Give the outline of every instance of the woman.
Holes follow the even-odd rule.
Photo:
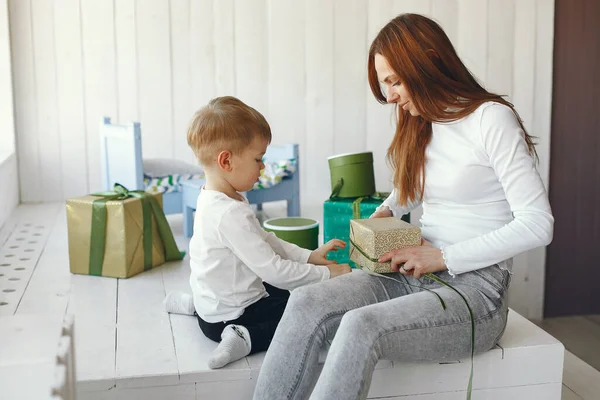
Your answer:
[[[379,102],[396,104],[397,128],[388,152],[388,159],[394,169],[394,191],[372,217],[400,217],[419,205],[423,205],[422,227],[423,245],[389,252],[380,258],[380,262],[389,261],[397,272],[381,277],[357,271],[340,278],[297,289],[293,292],[262,366],[254,399],[366,399],[375,364],[381,358],[406,362],[454,360],[471,355],[471,324],[468,309],[459,294],[423,275],[429,272],[448,282],[464,295],[472,310],[475,327],[475,352],[483,352],[493,347],[501,337],[507,323],[507,298],[513,256],[520,253],[550,243],[553,230],[553,220],[545,189],[535,166],[536,155],[532,139],[526,132],[513,106],[501,97],[482,88],[460,60],[448,38],[438,24],[421,15],[403,14],[390,21],[374,39],[369,52],[368,77],[372,92]],[[333,340],[320,377],[317,366],[319,350],[326,340]],[[447,309],[443,310],[437,297],[408,283],[435,291],[444,299]]]

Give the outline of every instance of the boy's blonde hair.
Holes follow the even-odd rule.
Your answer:
[[[213,98],[208,104],[195,113],[190,123],[187,134],[188,145],[192,148],[201,165],[207,166],[215,162],[219,151],[228,150],[235,154],[239,154],[252,143],[255,138],[264,138],[269,144],[271,140],[271,132],[270,127],[262,114],[235,97],[229,96]]]

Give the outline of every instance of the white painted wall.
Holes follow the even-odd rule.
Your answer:
[[[15,134],[14,129],[12,84],[10,50],[10,45],[7,0],[0,0],[0,160],[8,158],[9,155],[15,153]]]
[[[13,112],[13,95],[11,69],[10,46],[7,0],[0,0],[0,182],[2,186],[0,198],[0,229],[18,203],[18,182],[15,151],[15,134]]]
[[[17,164],[16,153],[12,153],[5,158],[0,160],[0,180],[2,183],[2,195],[0,195],[0,229],[9,218],[19,202],[18,181]]]
[[[393,133],[391,108],[378,105],[369,92],[366,76],[366,54],[371,40],[386,22],[400,12],[420,12],[441,22],[466,64],[489,89],[507,95],[514,102],[531,133],[539,137],[540,171],[546,183],[548,179],[554,0],[194,0],[190,1],[146,0],[55,0],[9,0],[12,35],[16,117],[22,201],[56,201],[100,189],[98,124],[104,114],[121,122],[136,120],[142,123],[144,156],[194,159],[185,142],[185,128],[192,113],[215,95],[236,95],[265,114],[272,126],[274,143],[299,142],[301,150],[302,209],[305,215],[319,217],[330,190],[326,157],[333,154],[361,150],[373,150],[378,190],[390,190],[389,173],[383,157]],[[513,282],[518,311],[527,316],[541,316],[543,287],[544,252],[536,251],[520,257]]]

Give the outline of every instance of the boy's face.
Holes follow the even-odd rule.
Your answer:
[[[230,183],[236,191],[243,192],[251,190],[260,176],[260,171],[265,167],[262,159],[266,151],[268,143],[265,139],[257,137],[253,141],[241,154],[233,156],[233,168],[229,178]]]

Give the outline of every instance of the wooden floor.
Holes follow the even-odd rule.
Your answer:
[[[574,316],[550,318],[544,320],[537,325],[559,340],[565,345],[566,349],[594,368],[600,371],[600,315],[589,315],[585,316]]]
[[[19,313],[48,312],[54,309],[63,310],[67,308],[66,299],[58,294],[40,310],[35,309],[35,303],[26,297],[19,296],[26,286],[37,285],[42,281],[47,285],[48,281],[52,281],[52,270],[47,268],[35,274],[36,267],[49,257],[68,261],[68,256],[64,253],[64,224],[57,224],[57,220],[64,219],[64,204],[38,204],[20,206],[9,221],[0,228],[0,315],[13,315]],[[600,326],[600,316],[554,318],[545,320],[538,324],[544,329],[564,343],[566,348],[563,381],[563,399],[572,400],[591,400],[600,398]],[[182,216],[168,216],[179,246],[184,250],[188,240],[182,238]],[[285,210],[265,208],[268,217],[277,216]],[[61,293],[70,289],[56,287],[54,293]],[[7,240],[11,234],[15,240]],[[14,236],[16,229],[19,235]]]

